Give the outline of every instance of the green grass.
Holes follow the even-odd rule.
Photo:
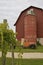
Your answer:
[[[37,46],[36,49],[32,49],[28,48],[27,49],[21,48],[21,51],[24,52],[43,52],[43,46]],[[19,52],[19,48],[17,46],[14,50],[14,52]],[[8,51],[11,51],[11,49],[8,49]],[[1,47],[0,50],[1,52]]]
[[[19,65],[43,65],[43,59],[25,59],[21,60],[15,59],[14,61],[15,65],[17,65],[18,64],[18,60],[19,61]],[[6,65],[12,65],[11,62],[12,64],[12,59],[11,58],[7,58],[6,61]],[[3,65],[1,64],[2,62],[0,57],[0,59],[0,65]]]
[[[21,51],[26,52],[43,52],[43,46],[39,46],[35,49],[26,48],[28,49],[26,49],[22,48]],[[19,52],[19,49],[16,47],[17,48],[13,51],[18,52]]]

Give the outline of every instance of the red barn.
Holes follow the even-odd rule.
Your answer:
[[[28,44],[32,45],[30,44],[36,44],[36,42],[37,38],[41,38],[40,43],[43,38],[43,9],[37,7],[31,6],[30,7],[21,12],[21,13],[16,22],[14,25],[15,27],[16,25],[16,32],[18,33],[17,38],[19,40],[23,39],[21,38],[25,39],[25,42],[29,42],[23,45],[28,46],[30,45]]]

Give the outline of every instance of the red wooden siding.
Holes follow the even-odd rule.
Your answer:
[[[16,25],[16,32],[18,32],[17,38],[18,40],[21,40],[21,38],[27,37],[26,38],[29,37],[28,35],[30,35],[32,33],[33,34],[34,33],[38,38],[43,38],[43,10],[39,8],[36,7],[33,7],[32,6],[30,7],[25,10],[20,15],[15,25]],[[31,18],[30,17],[34,18],[33,21],[36,21],[37,22],[36,25],[33,26],[33,28],[32,28],[32,24],[31,24],[31,28],[30,25],[29,26],[27,25],[27,28],[30,27],[28,30],[24,31],[25,28],[24,28],[24,19],[27,21],[28,20],[28,24],[30,24],[29,21],[32,21],[32,20],[30,20]],[[28,10],[33,9],[34,10],[35,16],[28,16],[26,14]],[[36,31],[37,28],[37,33],[34,32]],[[31,32],[29,32],[30,29],[31,29]],[[36,20],[35,20],[36,17]],[[25,31],[28,31],[28,32]],[[32,31],[32,30],[34,30]],[[26,19],[25,19],[26,18]],[[37,27],[36,26],[37,26]],[[36,28],[35,28],[36,27]],[[35,28],[35,29],[34,28]],[[26,36],[25,36],[26,35]]]
[[[37,35],[36,22],[36,17],[33,15],[27,15],[24,19],[24,35],[25,33],[24,38],[25,39],[29,42],[31,42],[32,45],[32,41],[34,44],[36,41]]]
[[[24,30],[23,18],[24,16],[22,14],[21,17],[17,20],[20,22],[17,22],[16,26],[17,38],[18,40],[22,40],[20,39],[24,37],[24,32],[23,34]]]
[[[41,10],[35,9],[34,7],[34,11],[37,19],[37,37],[39,38],[43,38],[43,11]]]

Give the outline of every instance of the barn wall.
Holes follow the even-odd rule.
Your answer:
[[[37,37],[39,38],[43,38],[43,11],[40,9],[35,8],[31,7],[35,10],[34,11],[37,21],[37,28],[36,26],[37,30]],[[31,9],[30,7],[29,9],[28,9],[23,12],[22,13],[17,21],[16,28],[16,32],[18,33],[17,38],[19,40],[21,40],[21,38],[24,38],[25,33],[24,35],[25,31],[24,33],[24,18],[26,15],[27,11]]]
[[[39,38],[43,38],[43,10],[36,8],[32,7],[28,9],[23,12],[26,16],[27,11],[30,11],[28,10],[33,9],[34,12],[37,20],[37,37]]]
[[[18,34],[17,35],[17,39],[20,40],[22,39],[20,38],[24,38],[24,25],[23,21],[24,15],[22,13],[21,15],[17,22],[16,27],[16,31]]]
[[[39,38],[43,38],[43,11],[39,9],[38,11],[38,9],[34,9],[35,14],[37,19],[37,37]]]
[[[35,44],[36,42],[37,35],[36,22],[36,17],[35,16],[31,14],[32,15],[29,15],[25,16],[24,21],[24,37],[28,42],[32,42],[29,44]]]

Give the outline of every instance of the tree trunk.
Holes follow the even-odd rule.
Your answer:
[[[6,55],[4,51],[5,51],[5,49],[4,44],[5,46],[3,36],[3,32],[1,30],[1,34],[2,42],[1,40],[2,48],[2,65],[6,65]]]
[[[14,48],[12,44],[12,65],[14,65]]]
[[[4,52],[2,52],[2,65],[6,65],[6,56]]]

